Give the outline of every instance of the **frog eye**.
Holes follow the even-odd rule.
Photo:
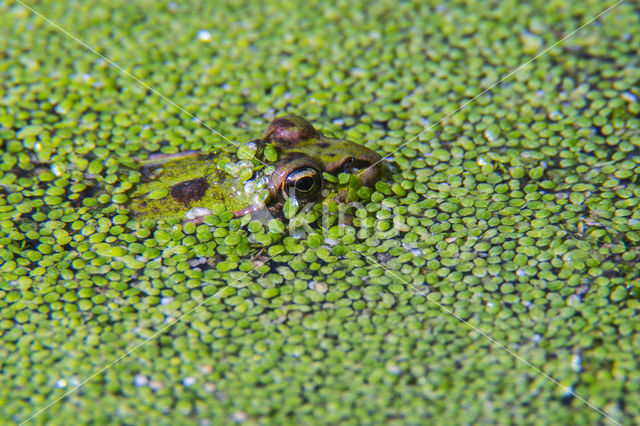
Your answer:
[[[323,181],[321,173],[314,168],[308,167],[303,167],[293,171],[287,175],[286,179],[282,187],[282,194],[284,198],[292,197],[300,201],[305,202],[313,201],[321,193],[323,186]]]

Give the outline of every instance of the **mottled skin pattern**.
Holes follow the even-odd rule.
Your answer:
[[[221,207],[238,217],[265,208],[278,215],[284,201],[289,197],[294,197],[300,204],[318,200],[324,184],[321,172],[336,174],[343,172],[358,174],[362,185],[371,185],[381,178],[383,170],[380,156],[372,150],[350,141],[325,136],[306,120],[297,116],[287,116],[274,119],[260,137],[242,146],[236,151],[222,152],[206,155],[195,152],[187,152],[169,156],[154,157],[141,164],[141,181],[133,193],[130,208],[139,219],[158,219],[174,217],[189,219]],[[266,149],[275,149],[277,160],[273,162],[273,155],[265,155]],[[243,155],[238,152],[244,148]]]

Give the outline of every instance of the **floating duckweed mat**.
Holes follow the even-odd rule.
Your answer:
[[[0,2],[0,341],[0,421],[57,424],[383,423],[414,424],[526,423],[555,424],[640,423],[640,318],[639,313],[640,259],[640,13],[637,2],[624,2],[456,113],[446,115],[608,7],[614,1],[378,2],[179,2],[137,1],[30,1],[29,5],[184,109],[179,110],[18,3]],[[256,138],[274,116],[289,113],[304,116],[317,126],[386,154],[390,175],[369,190],[359,189],[359,206],[332,203],[304,212],[301,229],[292,229],[287,220],[264,224],[220,210],[204,222],[138,221],[127,208],[135,174],[126,173],[140,156],[195,150],[212,152],[230,144],[188,115],[193,114],[235,143]]]

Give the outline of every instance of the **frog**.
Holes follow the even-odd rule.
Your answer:
[[[259,137],[239,146],[236,150],[226,149],[210,153],[189,151],[168,155],[155,155],[139,162],[139,181],[130,198],[129,210],[139,219],[165,219],[177,217],[189,221],[200,221],[212,212],[229,211],[236,217],[263,212],[281,219],[284,204],[289,199],[299,205],[318,202],[326,192],[325,173],[335,176],[341,173],[351,174],[362,186],[373,186],[386,172],[380,155],[370,148],[349,140],[337,138],[318,130],[305,118],[295,115],[286,115],[273,119]],[[346,200],[346,190],[334,195],[336,201]]]

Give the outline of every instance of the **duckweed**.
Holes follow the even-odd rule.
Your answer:
[[[515,423],[639,423],[640,244],[640,71],[637,65],[639,15],[636,4],[624,2],[454,114],[449,113],[612,4],[601,0],[563,4],[470,1],[465,4],[385,1],[358,5],[351,2],[210,4],[141,1],[124,3],[37,2],[33,7],[183,108],[177,109],[16,2],[0,3],[0,142],[3,146],[0,179],[0,421],[19,424],[53,402],[32,420],[37,424],[142,423],[176,424],[251,423]],[[333,134],[365,143],[385,157],[389,174],[373,187],[359,187],[345,174],[324,179],[347,188],[348,202],[331,199],[307,209],[287,201],[283,219],[236,218],[220,203],[209,215],[190,222],[138,220],[128,209],[129,195],[141,178],[138,162],[153,154],[197,150],[216,152],[229,142],[206,127],[242,144],[259,133],[275,115],[299,113]],[[561,388],[489,341],[484,333],[562,384]],[[132,352],[62,399],[58,399],[128,351]],[[239,157],[252,159],[257,146],[244,144]],[[267,146],[262,156],[273,162],[278,154]],[[574,395],[603,411],[609,420]]]

